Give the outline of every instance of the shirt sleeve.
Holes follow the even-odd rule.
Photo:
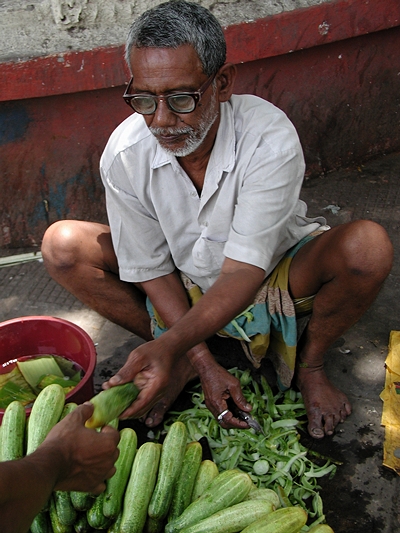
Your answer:
[[[140,201],[131,186],[128,179],[124,179],[123,175],[126,171],[123,165],[115,163],[112,171],[106,173],[101,169],[102,177],[106,193],[107,211],[114,249],[118,260],[120,280],[134,282],[147,281],[173,272],[175,268],[166,239],[161,229],[155,213],[151,213]],[[114,183],[112,179],[113,172],[118,172],[118,183],[124,183],[124,188]]]
[[[228,239],[224,249],[224,255],[232,259],[249,263],[264,269],[267,274],[274,268],[286,250],[320,225],[305,223],[306,205],[298,199],[304,175],[304,160],[300,144],[290,131],[284,135],[281,143],[275,141],[275,145],[280,144],[284,149],[277,150],[264,141],[258,144],[245,170]]]

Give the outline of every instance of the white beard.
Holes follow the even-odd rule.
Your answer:
[[[205,111],[200,121],[198,128],[196,129],[190,126],[186,126],[183,128],[157,128],[149,127],[150,132],[154,135],[162,148],[168,153],[177,157],[186,157],[195,151],[203,142],[212,126],[215,122],[218,116],[217,110],[214,112],[216,100],[215,91],[213,91],[213,95],[209,107]],[[187,136],[184,145],[179,148],[173,149],[162,144],[157,137],[157,135],[179,135],[181,134],[186,134]]]

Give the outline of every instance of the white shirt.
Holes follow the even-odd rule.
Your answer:
[[[301,147],[295,128],[283,112],[267,101],[251,95],[234,96],[227,102],[221,104],[221,119],[217,135],[207,168],[202,192],[200,197],[191,181],[174,156],[169,155],[162,149],[148,129],[142,116],[137,114],[130,116],[113,132],[101,158],[100,169],[106,193],[106,202],[113,243],[118,260],[120,278],[125,281],[138,282],[150,280],[173,272],[176,267],[185,274],[205,292],[218,278],[224,257],[258,266],[269,274],[287,250],[326,221],[322,217],[315,219],[306,218],[306,204],[299,199],[305,166]]]

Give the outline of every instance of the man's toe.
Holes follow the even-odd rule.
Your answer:
[[[322,428],[317,427],[311,428],[309,426],[309,432],[312,437],[317,438],[323,438],[324,436],[324,432]]]

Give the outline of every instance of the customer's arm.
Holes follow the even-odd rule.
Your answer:
[[[33,453],[19,460],[0,463],[0,520],[2,533],[26,533],[34,517],[45,505],[53,490],[67,490],[88,491],[96,494],[105,490],[105,480],[112,476],[115,471],[114,464],[118,456],[119,432],[107,425],[101,432],[85,428],[84,424],[93,412],[93,404],[87,403],[78,407],[53,428],[41,446]]]

